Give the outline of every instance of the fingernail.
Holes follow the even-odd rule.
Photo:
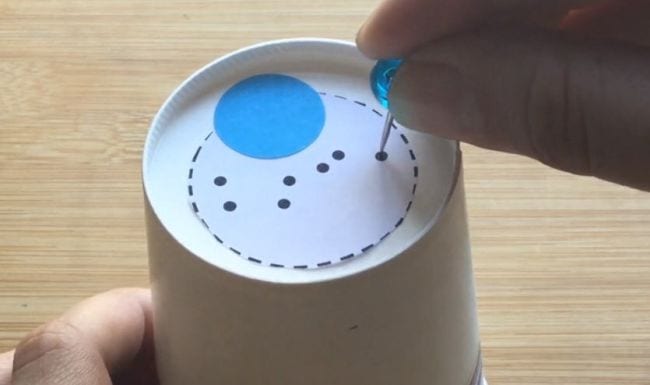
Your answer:
[[[376,16],[381,6],[381,4],[378,8],[374,9],[361,25],[358,30],[355,38],[355,42],[359,50],[366,56],[370,58],[376,59],[380,57],[378,54],[376,45],[383,39],[378,39],[377,33]]]
[[[396,74],[389,96],[391,111],[398,122],[404,126],[419,131],[426,132],[449,138],[459,139],[463,137],[463,132],[478,122],[479,115],[475,94],[468,82],[456,68],[448,64],[427,61],[407,60]]]
[[[365,33],[366,25],[368,24],[368,20],[366,20],[360,27],[357,32],[355,39],[355,43],[357,47],[364,55],[369,56],[369,53],[367,52],[367,48],[365,45]]]
[[[356,34],[355,41],[358,46],[360,41],[361,40],[363,31],[367,23],[367,21],[364,21],[359,28]]]

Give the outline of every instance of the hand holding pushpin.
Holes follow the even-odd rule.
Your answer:
[[[650,190],[650,177],[646,166],[649,162],[650,120],[647,107],[650,102],[650,76],[647,56],[650,39],[647,20],[650,15],[650,4],[646,1],[622,2],[564,2],[550,10],[548,1],[538,0],[527,2],[499,0],[495,2],[467,1],[414,0],[410,1],[383,1],[358,32],[356,41],[358,49],[369,58],[409,57],[409,68],[400,69],[399,86],[392,91],[392,109],[401,124],[411,129],[489,149],[529,156],[555,168],[581,175],[589,175],[644,190]],[[530,29],[529,20],[542,21],[536,28]]]

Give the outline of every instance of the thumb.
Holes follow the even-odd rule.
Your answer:
[[[579,174],[590,175],[650,191],[650,52],[644,48],[584,41],[572,41],[556,33],[502,29],[479,31],[438,40],[408,58],[396,75],[390,95],[391,109],[398,122],[411,128],[493,149],[527,155],[553,167]]]
[[[11,385],[56,385],[60,384],[73,385],[112,385],[111,377],[126,371],[141,349],[150,327],[151,314],[150,293],[143,289],[120,289],[100,294],[81,303],[67,312],[62,317],[35,330],[17,346],[13,360]],[[149,383],[154,383],[156,378],[152,376]]]

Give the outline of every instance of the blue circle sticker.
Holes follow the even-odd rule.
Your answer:
[[[214,116],[214,129],[221,139],[230,149],[247,156],[263,159],[275,159],[289,156],[304,150],[316,140],[322,131],[325,121],[325,109],[321,97],[311,86],[294,77],[277,74],[263,74],[250,77],[237,83],[227,90],[216,106]]]

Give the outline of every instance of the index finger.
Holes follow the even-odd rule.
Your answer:
[[[392,58],[403,57],[421,46],[438,38],[464,30],[471,29],[487,23],[515,18],[542,19],[556,18],[572,9],[602,2],[594,0],[494,0],[490,1],[480,0],[384,0],[372,14],[360,30],[357,37],[357,45],[362,52],[371,58]]]

